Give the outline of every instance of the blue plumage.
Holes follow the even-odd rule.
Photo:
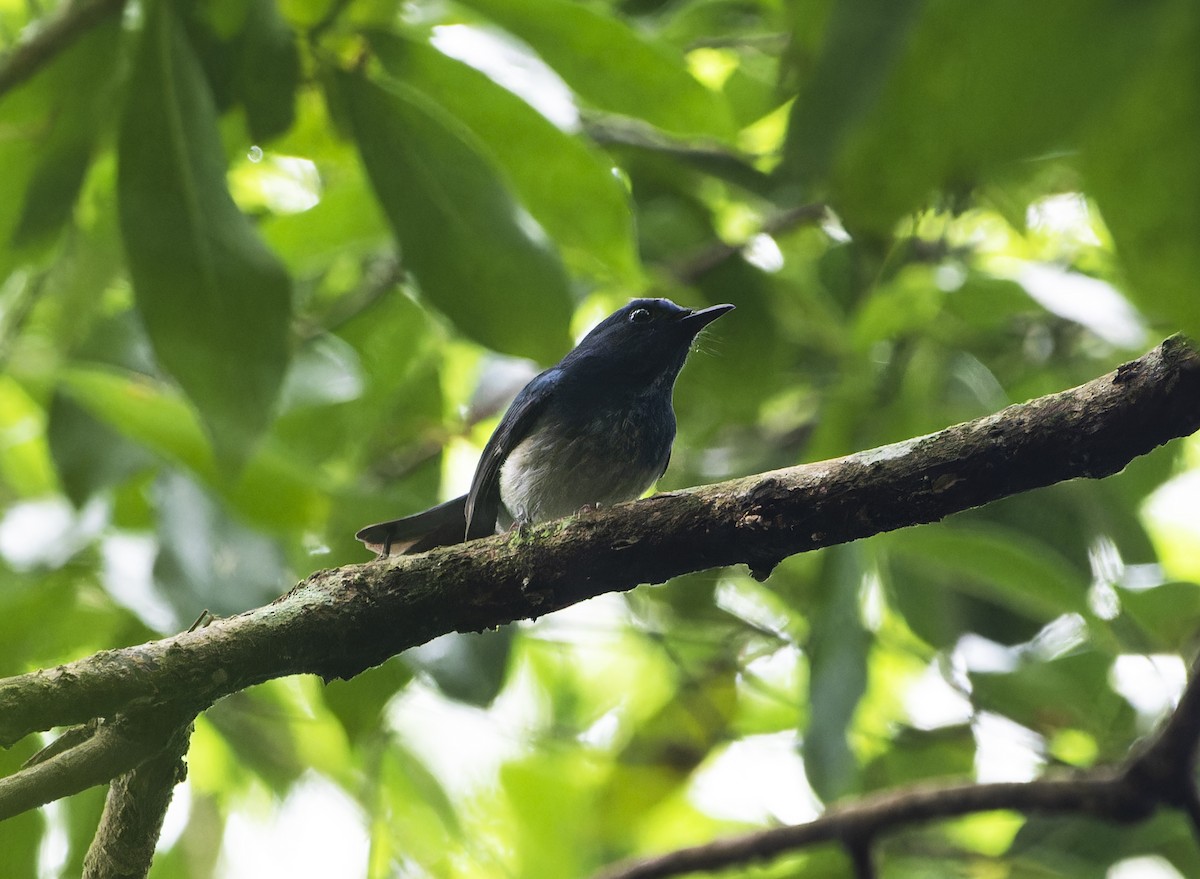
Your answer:
[[[694,312],[665,299],[636,299],[601,322],[560,363],[538,375],[517,395],[484,449],[468,494],[412,516],[365,527],[355,536],[379,553],[414,552],[489,535],[512,522],[540,522],[569,515],[586,506],[605,506],[637,498],[665,471],[676,429],[672,400],[673,386],[697,333],[734,306],[724,304]]]

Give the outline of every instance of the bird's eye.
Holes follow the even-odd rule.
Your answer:
[[[638,323],[649,321],[652,318],[650,312],[644,308],[637,308],[630,313],[629,318],[631,322]]]

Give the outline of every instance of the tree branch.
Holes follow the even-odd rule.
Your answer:
[[[0,820],[106,782],[134,768],[160,751],[168,740],[170,732],[179,726],[179,720],[167,711],[149,711],[134,716],[122,715],[80,730],[71,730],[72,744],[61,751],[51,747],[38,755],[17,773],[0,779]]]
[[[872,854],[872,838],[856,838],[843,842],[853,866],[855,879],[875,879],[876,875]]]
[[[271,605],[214,622],[206,628],[134,647],[105,651],[66,665],[0,680],[0,743],[8,746],[30,732],[134,711],[168,715],[177,725],[222,697],[268,679],[301,673],[348,678],[404,650],[451,631],[473,631],[542,615],[596,595],[714,567],[745,563],[762,578],[785,556],[943,517],[1011,494],[1081,476],[1098,477],[1117,472],[1135,457],[1200,427],[1200,356],[1180,338],[1172,338],[1145,356],[1087,384],[932,434],[854,455],[654,497],[459,546],[315,573]]]
[[[734,245],[719,241],[715,244],[704,248],[680,260],[670,267],[671,274],[682,283],[694,283],[707,274],[743,251],[747,244]],[[828,207],[823,203],[808,203],[787,209],[769,218],[763,225],[761,232],[773,236],[790,231],[798,226],[817,223],[829,216]]]
[[[172,730],[158,753],[131,771],[114,779],[109,790],[100,824],[85,857],[83,879],[142,879],[148,873],[174,787],[186,778],[186,765],[183,758],[187,751],[193,726],[190,722]]]
[[[608,147],[617,147],[669,156],[683,164],[689,165],[708,175],[727,181],[748,191],[765,197],[772,195],[777,186],[772,176],[758,169],[754,163],[754,158],[709,138],[687,139],[666,134],[647,124],[631,118],[593,112],[585,112],[581,121],[584,132],[595,143]]]
[[[110,16],[120,14],[126,0],[88,0],[67,5],[64,11],[43,27],[39,21],[26,29],[35,32],[32,37],[20,43],[0,60],[0,96],[32,77],[47,63],[71,45],[78,37]]]

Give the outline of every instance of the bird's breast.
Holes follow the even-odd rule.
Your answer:
[[[638,498],[662,473],[668,461],[676,426],[668,397],[665,407],[651,403],[612,410],[595,409],[579,418],[551,410],[541,417],[533,430],[508,455],[500,470],[501,500],[514,519],[521,522],[539,522],[570,515],[587,506],[605,506]]]

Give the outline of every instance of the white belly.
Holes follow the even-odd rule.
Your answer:
[[[640,467],[631,462],[623,466],[614,466],[609,462],[620,453],[609,443],[602,450],[594,437],[585,435],[566,442],[548,443],[540,432],[527,437],[509,455],[500,470],[501,501],[517,522],[535,523],[572,515],[585,506],[606,506],[638,498],[660,475],[661,467]]]

